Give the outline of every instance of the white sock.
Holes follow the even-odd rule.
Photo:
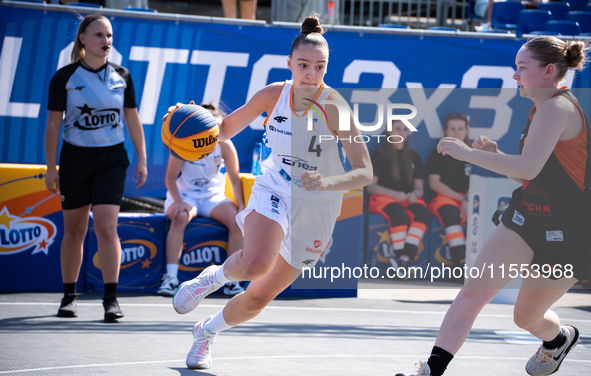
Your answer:
[[[215,278],[219,285],[224,285],[231,281],[225,276],[224,272],[224,268],[225,262],[215,273]]]
[[[212,334],[216,334],[224,330],[231,328],[232,326],[228,325],[225,320],[223,316],[223,309],[222,309],[208,322],[204,325],[203,329],[207,331]]]
[[[177,277],[179,266],[178,264],[167,264],[166,267],[168,276],[172,278],[177,278]]]

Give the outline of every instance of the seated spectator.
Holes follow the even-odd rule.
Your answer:
[[[242,233],[235,220],[235,216],[244,209],[244,204],[241,181],[239,175],[239,164],[236,149],[230,140],[223,142],[219,142],[213,152],[204,159],[194,162],[185,162],[170,155],[165,180],[167,191],[164,210],[171,223],[166,242],[166,273],[163,277],[163,282],[158,291],[159,295],[170,296],[174,295],[179,285],[178,274],[178,266],[182,251],[184,232],[187,225],[196,215],[214,219],[226,226],[229,231],[228,247],[227,252],[228,256],[243,248],[243,238]],[[231,184],[238,207],[224,195],[225,181],[225,175],[220,171],[223,162]],[[224,288],[224,295],[235,295],[245,290],[237,282],[228,282]],[[212,112],[217,119],[222,119],[221,115],[214,105],[201,105]]]
[[[408,144],[409,129],[400,121],[395,121],[392,125],[392,131],[385,134],[392,142],[385,142],[371,154],[374,175],[372,183],[367,187],[367,191],[370,195],[369,212],[383,215],[389,224],[392,245],[396,258],[390,260],[394,267],[409,267],[417,254],[419,245],[427,228],[430,217],[425,203],[421,198],[423,194],[423,176],[421,158]],[[392,143],[402,140],[402,142]]]
[[[429,204],[429,212],[438,218],[442,224],[454,266],[464,266],[466,253],[465,237],[461,223],[467,219],[468,197],[469,180],[471,165],[467,163],[439,153],[434,148],[427,163],[426,171],[430,188],[438,194]],[[459,113],[453,113],[446,116],[444,127],[444,136],[459,139],[469,144],[468,133],[468,119],[466,115]]]

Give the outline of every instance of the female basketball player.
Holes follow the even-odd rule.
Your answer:
[[[243,247],[243,236],[235,220],[236,215],[245,208],[242,192],[242,185],[239,174],[239,164],[236,150],[231,140],[226,140],[218,143],[213,152],[205,158],[194,162],[185,162],[171,155],[167,167],[165,182],[168,189],[164,206],[164,211],[171,222],[166,242],[166,251],[167,271],[164,275],[162,284],[158,291],[158,295],[173,296],[179,285],[179,281],[177,277],[178,265],[181,255],[185,229],[191,220],[198,215],[202,217],[214,219],[228,227],[228,252],[229,256]],[[225,196],[224,191],[226,180],[225,174],[220,171],[223,163],[230,181],[238,207],[229,199]],[[224,288],[224,295],[236,295],[244,290],[237,281],[227,282]],[[222,116],[216,107],[210,104],[200,105],[209,110],[217,119],[222,120]]]
[[[65,294],[57,315],[61,317],[77,317],[76,284],[83,257],[83,243],[88,227],[89,213],[92,205],[94,217],[94,227],[98,244],[98,255],[105,286],[103,301],[105,321],[111,321],[124,316],[117,302],[116,294],[121,258],[121,249],[117,231],[118,216],[125,184],[126,172],[129,162],[124,144],[123,115],[138,157],[135,179],[137,188],[145,183],[147,175],[145,143],[142,125],[136,107],[134,88],[130,73],[127,69],[107,61],[113,35],[111,24],[106,17],[97,14],[86,16],[79,25],[72,54],[72,63],[59,70],[51,80],[48,104],[49,111],[45,142],[47,167],[46,188],[55,194],[60,189],[64,221],[64,236],[62,241],[60,257]],[[63,141],[59,164],[59,176],[56,167],[56,159],[63,117],[64,124]]]
[[[343,191],[359,188],[371,182],[372,170],[368,151],[363,143],[350,142],[358,133],[351,119],[350,130],[340,130],[336,105],[326,105],[326,114],[309,109],[325,100],[343,101],[341,97],[323,83],[329,56],[328,45],[318,18],[311,15],[303,22],[301,33],[294,39],[287,63],[292,73],[292,80],[268,85],[260,90],[243,106],[224,118],[220,128],[220,140],[232,138],[263,113],[267,113],[264,151],[270,155],[261,163],[263,175],[257,176],[248,205],[236,218],[244,234],[244,248],[229,257],[221,267],[213,266],[205,270],[196,279],[181,284],[172,302],[178,313],[186,313],[192,310],[210,293],[229,281],[252,280],[245,292],[234,296],[219,313],[196,324],[193,331],[195,339],[187,358],[188,368],[209,368],[211,364],[210,346],[215,336],[222,331],[254,318],[282,291],[298,277],[303,267],[313,267],[329,241],[341,206]],[[335,135],[341,139],[352,168],[345,173]],[[327,141],[333,133],[333,140]]]
[[[367,187],[367,191],[370,195],[369,211],[384,216],[389,225],[392,247],[397,259],[390,259],[393,266],[406,268],[410,267],[418,251],[419,245],[425,233],[430,217],[425,203],[421,198],[423,194],[423,171],[420,156],[408,145],[409,130],[402,121],[395,121],[392,125],[392,132],[386,132],[388,137],[394,141],[400,141],[395,143],[385,142],[371,154],[371,158],[374,174],[372,183]]]
[[[577,280],[587,278],[591,267],[591,253],[588,249],[591,241],[591,195],[590,146],[591,128],[576,99],[568,88],[559,86],[569,67],[582,70],[585,58],[583,42],[565,42],[554,37],[539,37],[529,41],[517,52],[516,61],[517,70],[513,77],[518,82],[520,94],[534,102],[520,142],[520,155],[506,155],[498,151],[495,143],[482,136],[475,140],[471,149],[461,140],[448,137],[442,139],[437,148],[440,153],[478,165],[521,182],[522,186],[514,191],[509,206],[497,227],[482,246],[475,262],[475,268],[493,268],[494,274],[486,273],[478,278],[469,278],[449,309],[444,319],[428,362],[418,364],[418,375],[440,376],[466,339],[475,320],[481,310],[511,279],[508,269],[512,263],[522,272],[523,280],[514,309],[514,322],[544,342],[527,363],[526,372],[534,376],[548,375],[557,371],[567,353],[578,343],[579,331],[571,326],[562,326],[557,315],[549,309]]]
[[[465,262],[465,238],[461,223],[466,220],[468,203],[468,193],[470,170],[471,164],[439,153],[435,148],[428,159],[426,170],[430,188],[438,194],[429,204],[429,212],[438,218],[443,228],[454,266],[462,267]],[[455,138],[464,142],[468,145],[468,119],[466,115],[459,113],[452,113],[446,117],[444,125],[444,136]]]

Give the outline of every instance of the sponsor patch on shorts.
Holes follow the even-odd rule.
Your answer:
[[[546,231],[546,241],[563,241],[563,232],[559,230],[556,230],[552,231]]]
[[[513,223],[514,223],[520,226],[523,226],[525,219],[516,209],[515,211],[512,219]]]

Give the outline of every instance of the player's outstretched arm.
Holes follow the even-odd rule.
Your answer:
[[[469,162],[500,174],[519,179],[531,180],[537,176],[548,159],[561,136],[566,129],[568,124],[577,123],[575,117],[579,116],[578,123],[582,121],[579,114],[574,114],[568,103],[561,102],[560,98],[550,98],[538,110],[531,124],[525,144],[521,155],[509,155],[484,151],[471,148],[461,141],[454,138],[445,137],[441,139],[437,147],[438,152],[451,156],[457,159]]]
[[[263,113],[270,114],[274,106],[278,99],[283,87],[283,83],[273,83],[259,90],[247,103],[225,117],[220,125],[219,140],[222,141],[228,140],[243,130]]]

